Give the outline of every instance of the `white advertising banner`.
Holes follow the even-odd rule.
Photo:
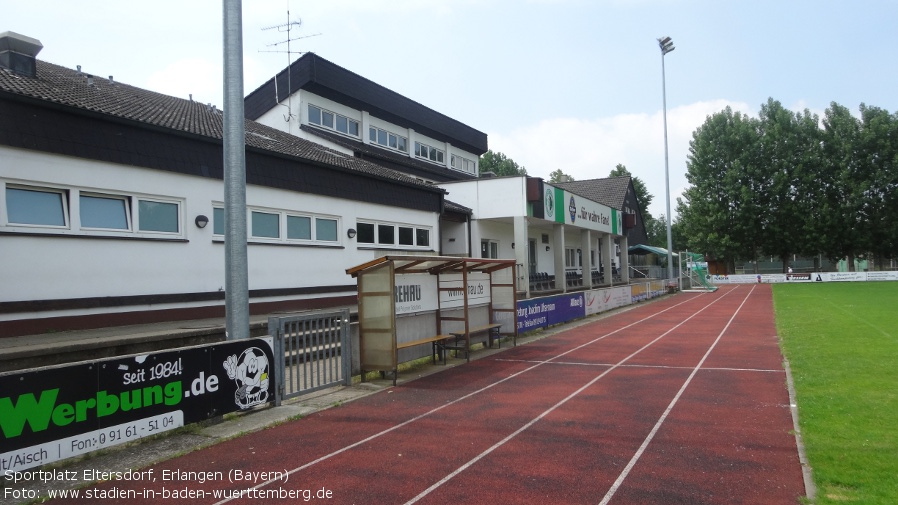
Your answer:
[[[711,275],[709,278],[712,283],[717,284],[762,283],[796,283],[819,282],[854,282],[877,281],[898,281],[898,271],[880,271],[876,272],[819,272],[784,274],[745,274],[723,275]]]
[[[632,301],[630,286],[622,286],[613,288],[587,291],[585,294],[586,298],[586,302],[585,311],[587,315],[595,314],[630,304]]]
[[[438,276],[429,274],[405,274],[396,276],[394,295],[395,303],[395,314],[400,315],[431,311],[435,311],[439,308],[445,309],[462,307],[464,303],[464,293],[461,274],[441,276],[438,287]],[[471,306],[489,303],[491,299],[489,274],[481,273],[469,273],[468,278],[468,304]]]
[[[438,306],[437,289],[437,277],[429,274],[407,274],[405,275],[397,275],[394,289],[395,311],[397,315],[437,310]]]
[[[462,307],[464,304],[464,292],[462,289],[462,284],[463,280],[461,274],[449,276],[447,275],[442,276],[440,282],[439,302],[442,309]],[[483,273],[470,273],[467,277],[467,285],[468,305],[471,306],[489,303],[491,299],[489,274]]]

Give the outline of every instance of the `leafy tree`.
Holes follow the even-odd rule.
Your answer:
[[[634,177],[623,164],[619,164],[610,172],[609,177],[613,177],[630,176],[633,184],[637,199],[640,212],[644,221],[647,225],[653,219],[648,209],[654,197],[649,192],[644,182],[638,177]]]
[[[898,255],[898,227],[895,222],[898,218],[898,116],[890,114],[885,110],[860,104],[861,135],[858,151],[861,157],[861,168],[866,177],[867,186],[863,190],[863,207],[860,228],[864,230],[867,241],[865,250],[873,254],[874,259],[879,261],[881,266],[884,258],[892,258]]]
[[[678,200],[681,233],[687,238],[687,248],[726,262],[733,267],[736,259],[755,256],[760,243],[759,228],[759,214],[754,203],[761,186],[749,180],[753,172],[757,149],[756,122],[728,107],[721,112],[711,115],[693,134],[687,164],[687,180],[691,185]]]
[[[575,179],[573,177],[566,174],[560,169],[555,170],[550,173],[550,178],[548,182],[553,183],[574,181]]]
[[[822,160],[821,139],[817,116],[809,113],[793,113],[771,98],[761,107],[758,124],[758,137],[756,167],[761,191],[756,202],[764,210],[761,221],[761,244],[763,252],[781,259],[785,272],[792,254],[813,254],[815,237],[811,220],[814,208],[813,200],[810,196]]]
[[[489,150],[481,156],[479,161],[480,173],[488,172],[492,172],[499,176],[528,175],[525,167],[519,165],[501,152],[495,153]]]

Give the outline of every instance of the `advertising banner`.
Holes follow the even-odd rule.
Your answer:
[[[399,315],[430,311],[435,311],[439,308],[446,309],[463,307],[465,294],[462,288],[462,274],[439,276],[428,274],[404,274],[396,276],[394,297],[395,301],[395,313]],[[469,307],[489,303],[491,298],[489,274],[477,272],[468,274],[467,294]]]
[[[602,232],[616,234],[620,234],[620,217],[617,210],[592,201],[586,198],[546,184],[543,197],[544,219],[560,223],[567,224]]]
[[[519,301],[517,307],[517,323],[519,332],[525,332],[585,317],[585,301],[583,292],[578,294],[559,295]]]
[[[632,302],[630,287],[628,286],[607,289],[593,290],[585,292],[586,301],[585,314],[590,315],[595,314],[628,305]]]
[[[192,423],[274,401],[276,386],[272,373],[273,357],[271,336],[172,350],[142,355],[112,358],[0,375],[0,472],[21,470],[49,463],[167,431]]]
[[[823,272],[780,274],[748,274],[726,275],[709,275],[709,280],[715,284],[756,283],[781,283],[785,282],[794,283],[819,282],[854,282],[877,281],[898,281],[898,271],[879,271],[875,272]]]

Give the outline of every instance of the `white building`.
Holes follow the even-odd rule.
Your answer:
[[[0,317],[0,336],[42,333],[48,331],[223,316],[224,310],[222,113],[214,107],[133,87],[79,68],[74,70],[35,59],[41,42],[10,32],[0,34],[0,119]],[[469,210],[445,202],[445,191],[403,173],[248,120],[246,126],[247,202],[250,311],[256,313],[355,304],[356,287],[344,269],[386,254],[434,254],[440,252],[440,215],[465,222]],[[446,157],[458,151],[443,144]],[[433,139],[409,134],[410,139]]]

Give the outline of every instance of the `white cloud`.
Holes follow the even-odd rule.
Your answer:
[[[508,132],[489,132],[489,146],[495,152],[501,152],[527,168],[529,175],[548,178],[550,172],[559,169],[579,180],[606,177],[617,164],[624,164],[630,172],[644,181],[654,199],[649,211],[655,216],[666,214],[664,156],[663,113],[659,110],[652,114],[625,114],[591,119],[569,118],[552,118]],[[736,111],[748,114],[752,110],[744,103],[720,99],[673,107],[667,113],[669,154],[670,185],[672,189],[671,208],[675,212],[676,198],[688,184],[685,178],[686,161],[692,133],[711,115],[722,110],[728,105]]]

